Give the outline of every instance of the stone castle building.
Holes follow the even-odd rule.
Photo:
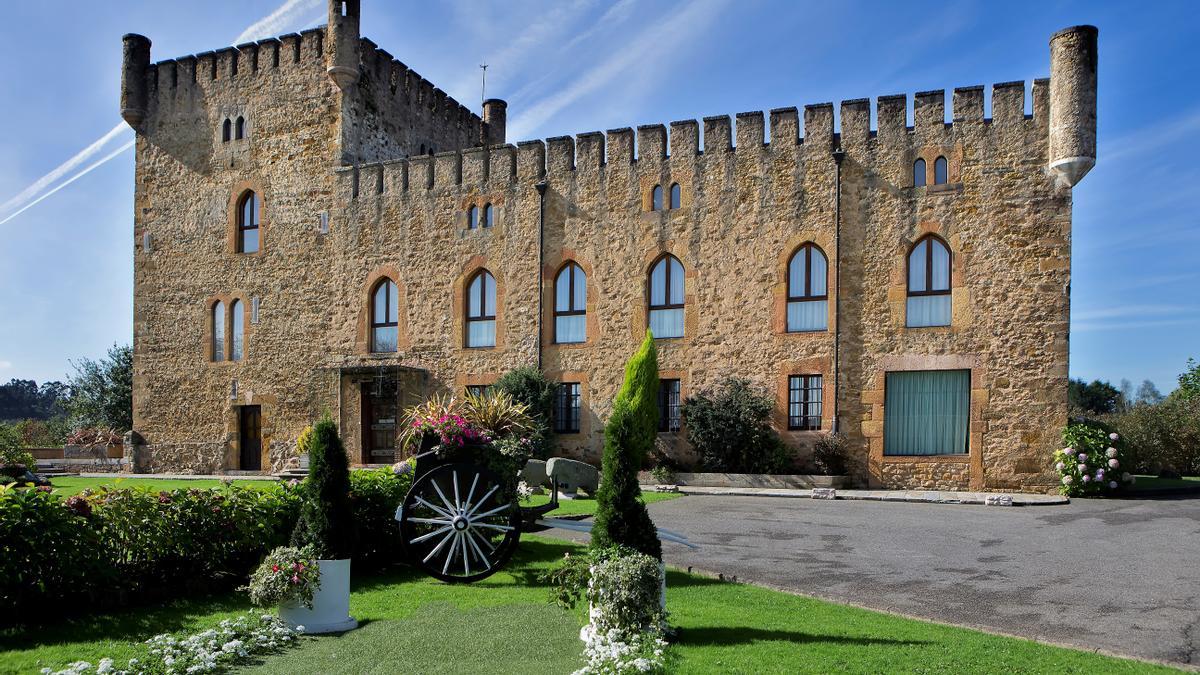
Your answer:
[[[829,103],[684,121],[506,144],[504,100],[485,100],[480,117],[359,34],[359,1],[331,1],[327,27],[153,64],[147,37],[125,36],[121,115],[136,131],[134,413],[139,469],[209,473],[279,469],[302,429],[326,409],[336,417],[354,463],[392,462],[399,411],[432,395],[486,386],[514,366],[536,365],[561,386],[555,423],[562,452],[597,461],[606,417],[628,359],[649,326],[659,340],[664,446],[685,459],[689,451],[676,404],[732,375],[747,378],[775,393],[777,426],[802,466],[817,436],[835,429],[846,432],[865,481],[874,486],[1045,490],[1052,482],[1045,448],[1066,420],[1072,187],[1095,163],[1097,30],[1089,26],[1069,27],[1050,38],[1050,78],[1033,80],[1030,112],[1023,81],[993,85],[990,112],[981,85],[954,89],[949,117],[944,91],[921,92],[909,98],[883,95],[874,104],[863,98],[840,103],[840,129]]]

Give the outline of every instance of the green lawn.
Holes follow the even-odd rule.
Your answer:
[[[759,588],[670,571],[667,600],[672,624],[680,628],[673,671],[685,673],[907,672],[938,673],[1048,672],[1059,673],[1170,672],[1167,668],[893,616]],[[577,546],[568,542],[528,536],[506,570],[481,583],[467,586],[440,584],[406,568],[355,579],[351,609],[363,627],[343,635],[308,638],[296,649],[266,658],[244,670],[261,673],[462,673],[568,673],[581,665],[578,631],[584,619],[583,607],[571,613],[547,603],[547,589],[537,583],[535,576]],[[173,602],[43,627],[0,632],[0,672],[29,672],[83,658],[94,663],[107,654],[122,662],[137,653],[137,641],[162,631],[195,632],[250,607],[241,595],[230,595],[203,601]]]
[[[597,506],[596,500],[588,498],[579,498],[572,500],[560,499],[558,508],[547,515],[551,517],[559,517],[585,515],[591,515],[595,513]],[[681,497],[682,493],[662,493],[646,491],[642,493],[643,501],[647,504]],[[534,495],[527,501],[522,502],[522,506],[539,506],[549,502],[549,495]]]
[[[1180,479],[1169,479],[1146,475],[1138,475],[1133,489],[1139,491],[1149,491],[1165,489],[1186,488],[1200,488],[1200,477],[1194,476],[1186,476]]]
[[[217,487],[224,484],[220,478],[204,479],[162,479],[98,477],[81,477],[77,476],[55,477],[51,476],[51,481],[54,488],[64,496],[77,494],[88,488],[94,489],[103,486],[128,487],[144,487],[156,490],[171,490],[183,488],[204,488]],[[261,480],[233,480],[232,482],[243,487],[263,487],[272,485],[277,481]]]

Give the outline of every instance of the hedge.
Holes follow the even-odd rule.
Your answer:
[[[244,583],[255,566],[270,550],[287,542],[297,520],[305,486],[304,482],[251,489],[232,486],[155,491],[145,488],[105,488],[66,498],[50,490],[0,487],[0,626],[104,608],[146,603],[179,596],[226,591]],[[386,470],[352,472],[350,499],[361,544],[352,552],[359,569],[400,561],[399,531],[392,517],[411,484],[411,474],[396,475]]]

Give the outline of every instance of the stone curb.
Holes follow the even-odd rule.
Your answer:
[[[1056,495],[941,491],[888,491],[866,490],[836,490],[836,499],[920,503],[985,505],[988,497],[995,498],[1002,495],[1011,497],[1011,506],[1036,506],[1069,504],[1070,499],[1064,496]],[[686,495],[705,495],[792,498],[813,498],[813,490],[801,489],[736,488],[721,488],[686,486],[677,486],[675,492]],[[657,486],[642,485],[643,492],[657,492]]]

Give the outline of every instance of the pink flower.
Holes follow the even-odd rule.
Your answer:
[[[1117,469],[1119,466],[1119,461],[1114,458],[1108,460],[1108,466],[1113,469]]]
[[[1091,478],[1091,476],[1086,474],[1084,474],[1081,479],[1084,483],[1090,482]]]
[[[299,575],[293,575],[291,578],[291,583],[296,584],[298,584],[300,580],[298,576]]]

